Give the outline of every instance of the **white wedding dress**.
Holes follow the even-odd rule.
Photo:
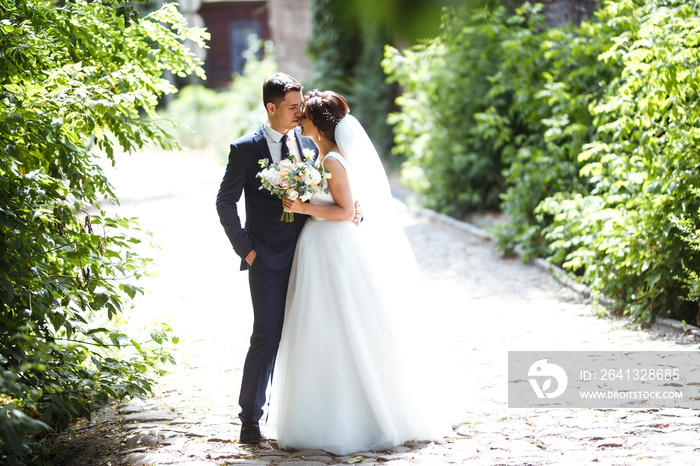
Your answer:
[[[365,234],[365,227],[348,221],[331,221],[311,216],[300,235],[290,277],[283,330],[272,382],[268,421],[269,433],[283,449],[321,449],[340,455],[361,451],[389,449],[410,440],[431,440],[443,438],[452,432],[450,423],[436,402],[444,393],[427,393],[421,386],[426,376],[425,367],[412,368],[409,352],[415,345],[407,339],[417,337],[407,334],[397,313],[404,312],[406,304],[398,288],[388,279],[392,268],[401,264],[382,264],[376,255],[381,253]],[[312,204],[333,204],[331,194],[320,193],[310,198]],[[353,174],[348,162],[339,153],[328,153],[346,167],[351,178]],[[397,286],[412,286],[409,282]]]

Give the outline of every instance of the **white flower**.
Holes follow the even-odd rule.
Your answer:
[[[273,171],[267,175],[267,181],[271,183],[274,186],[278,186],[282,183],[283,179],[281,175],[277,172]]]
[[[304,148],[302,152],[304,157],[307,161],[311,162],[315,156],[315,152],[310,149],[306,148]]]
[[[320,182],[322,178],[320,173],[316,170],[312,170],[310,174],[311,180],[312,182],[316,184],[320,183]]]
[[[313,195],[313,193],[307,191],[306,193],[302,195],[300,199],[305,202],[309,200]]]
[[[283,159],[279,164],[280,169],[286,169],[290,170],[294,168],[294,162],[288,159]]]
[[[299,196],[298,192],[296,190],[290,189],[285,193],[286,197],[287,197],[292,200],[296,200]]]

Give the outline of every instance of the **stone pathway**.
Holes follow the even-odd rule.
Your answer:
[[[155,396],[146,402],[134,402],[120,409],[127,435],[119,457],[122,465],[270,465],[315,466],[355,463],[386,466],[467,464],[472,465],[662,465],[700,465],[700,411],[687,409],[507,409],[507,352],[511,350],[698,350],[695,336],[636,329],[622,320],[595,317],[589,302],[538,267],[498,256],[489,241],[437,216],[404,210],[402,217],[422,270],[432,304],[425,317],[441,326],[457,378],[450,390],[462,406],[457,414],[460,421],[452,437],[436,443],[410,443],[386,452],[362,452],[343,458],[321,451],[284,451],[251,447],[238,444],[237,394],[252,321],[246,273],[238,272],[238,262],[219,223],[214,204],[223,168],[209,158],[195,155],[154,153],[120,159],[117,170],[109,174],[120,196],[122,216],[139,216],[142,226],[152,230],[161,249],[155,252],[159,276],[145,284],[152,292],[139,300],[129,324],[137,329],[151,321],[168,320],[182,339],[175,354],[178,363],[155,389]],[[421,367],[415,367],[415,377],[421,377]]]

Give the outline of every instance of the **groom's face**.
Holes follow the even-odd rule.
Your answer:
[[[272,103],[268,109],[268,116],[271,127],[279,132],[284,133],[297,127],[301,120],[303,112],[303,99],[301,91],[290,91],[285,94],[285,98],[276,107]]]

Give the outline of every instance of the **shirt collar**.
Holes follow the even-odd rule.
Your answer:
[[[276,143],[280,143],[281,140],[284,135],[281,133],[275,130],[266,122],[264,125],[264,130],[267,136],[271,139]],[[292,139],[294,136],[294,130],[290,130],[287,135],[288,135],[288,139]]]

